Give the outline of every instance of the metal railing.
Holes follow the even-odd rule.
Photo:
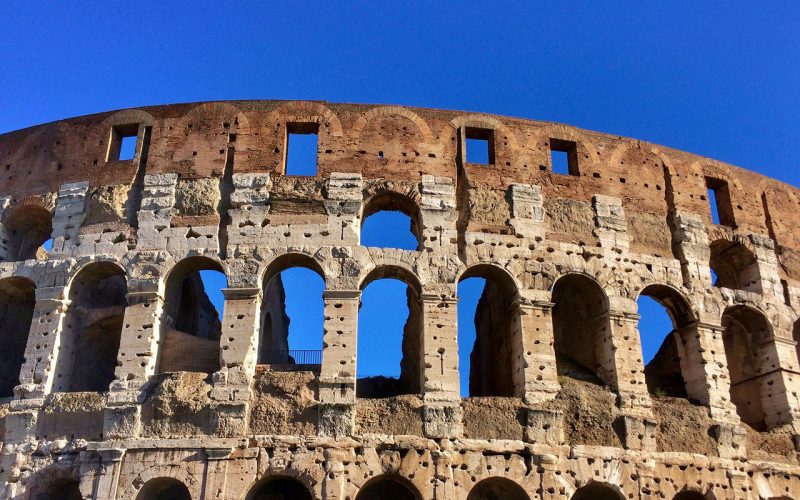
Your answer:
[[[322,354],[322,350],[263,350],[260,354],[259,364],[270,365],[321,365]]]

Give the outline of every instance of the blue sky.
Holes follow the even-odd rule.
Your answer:
[[[590,129],[630,136],[717,158],[800,186],[797,153],[800,130],[800,4],[796,2],[512,2],[238,2],[221,6],[218,2],[172,3],[90,2],[6,2],[0,5],[0,44],[4,71],[0,83],[0,133],[74,115],[142,105],[220,99],[320,99],[338,102],[388,103],[479,111],[562,122]],[[382,345],[399,345],[387,332],[398,327],[403,318],[385,318],[387,300],[406,302],[401,286],[378,282],[365,290],[361,331],[378,331]],[[321,332],[321,311],[304,326],[291,310],[320,304],[315,298],[290,304],[293,329]],[[312,280],[287,278],[287,289],[311,297],[321,293]],[[658,337],[666,327],[645,315],[645,338]],[[384,366],[394,366],[394,346],[369,358]],[[462,305],[475,300],[476,290],[461,290]]]

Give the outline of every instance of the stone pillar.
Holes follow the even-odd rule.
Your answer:
[[[239,390],[248,388],[255,371],[259,338],[259,324],[261,300],[261,288],[227,288],[222,290],[224,298],[224,307],[222,323],[222,333],[220,341],[221,363],[221,368],[216,377],[215,387],[225,386]]]
[[[138,216],[137,249],[161,249],[165,247],[166,238],[162,237],[161,232],[169,228],[174,210],[175,198],[178,176],[174,173],[145,175],[141,207]]]
[[[342,245],[358,245],[360,239],[362,195],[363,183],[361,173],[343,173],[333,172],[329,177],[324,204],[329,220],[330,233],[336,239],[340,239]]]
[[[525,184],[513,184],[510,186],[511,206],[511,216],[509,223],[514,229],[515,234],[534,241],[540,241],[544,239],[546,231],[546,225],[544,219],[544,215],[543,198],[540,186]]]
[[[236,255],[236,249],[252,248],[256,242],[265,240],[263,223],[267,219],[269,211],[269,191],[272,185],[270,174],[234,173],[232,177],[233,191],[230,195],[230,202],[228,212],[230,219],[229,226],[227,255]],[[247,250],[242,250],[242,254],[247,254]]]
[[[36,293],[37,299],[29,332],[25,354],[25,361],[20,372],[20,384],[14,391],[20,399],[33,399],[42,398],[51,391],[58,354],[58,347],[69,302],[63,298],[64,287],[37,288]]]
[[[639,415],[649,415],[652,404],[648,392],[644,374],[644,367],[642,359],[642,351],[638,329],[639,315],[633,312],[612,309],[608,313],[608,325],[609,333],[603,341],[603,345],[598,353],[602,374],[602,378],[616,388],[619,394],[618,406],[624,411]],[[635,309],[635,302],[631,305]]]
[[[775,244],[773,240],[766,236],[755,234],[749,234],[748,238],[753,245],[756,259],[757,277],[757,283],[754,291],[760,293],[769,298],[770,301],[779,304],[784,303],[783,287],[780,280],[777,257],[775,253]]]
[[[88,181],[62,185],[58,193],[52,227],[52,233],[53,245],[50,253],[55,255],[68,253],[68,245],[74,245],[78,238],[79,230],[85,217],[85,198],[89,185]]]
[[[422,294],[420,298],[422,313],[422,387],[424,406],[424,432],[427,437],[445,437],[461,435],[461,419],[457,325],[457,299],[431,294]]]
[[[629,246],[629,237],[627,233],[627,222],[625,212],[620,198],[597,194],[592,197],[592,204],[595,214],[594,220],[595,226],[594,234],[598,237],[601,247],[613,249],[622,253],[627,253]]]
[[[99,463],[89,463],[81,467],[81,477],[85,478],[93,473],[94,477],[90,484],[86,484],[92,488],[87,489],[90,493],[88,498],[94,498],[97,500],[115,500],[117,497],[117,492],[122,460],[125,453],[125,449],[115,448],[102,448],[95,451],[99,456]],[[84,481],[81,481],[81,490],[84,491]],[[83,470],[89,467],[93,469],[89,471]]]
[[[228,498],[226,493],[227,487],[228,471],[232,449],[230,448],[205,448],[206,459],[204,475],[204,500],[219,499],[224,499]]]
[[[153,290],[132,292],[128,292],[128,305],[125,311],[118,355],[118,365],[115,371],[115,380],[110,387],[104,419],[104,435],[108,438],[128,438],[138,436],[141,424],[141,404],[143,396],[143,388],[156,370],[161,329],[160,324],[163,308],[163,297],[157,292],[157,284],[153,284]]]
[[[438,177],[431,175],[423,175],[420,187],[421,198],[420,202],[421,222],[422,226],[420,230],[421,238],[421,247],[430,252],[439,252],[449,255],[455,254],[457,247],[457,231],[456,227],[457,217],[455,197],[455,189],[452,179],[444,177]]]
[[[554,337],[551,313],[554,304],[548,301],[534,301],[518,298],[512,306],[516,309],[516,316],[520,327],[513,330],[519,333],[519,338],[515,343],[514,368],[514,377],[519,396],[523,397],[528,404],[538,404],[553,399],[560,388],[557,375],[554,346]]]
[[[319,435],[336,437],[352,435],[355,423],[355,408],[356,362],[359,306],[361,293],[359,290],[327,290],[323,293],[324,307],[324,326],[322,363],[319,381]]]
[[[702,288],[708,288],[712,286],[709,264],[710,252],[707,230],[700,215],[677,211],[673,218],[673,246],[680,261],[684,284],[700,284]]]
[[[796,434],[800,434],[800,372],[795,347],[795,343],[791,338],[791,332],[783,332],[775,330],[772,337],[761,340],[759,349],[760,353],[762,371],[760,377],[760,388],[762,408],[766,417],[765,422],[768,428],[784,424],[794,424]]]
[[[676,343],[680,357],[681,371],[685,384],[687,396],[708,406],[710,415],[715,421],[735,424],[739,422],[735,407],[730,400],[730,380],[726,366],[725,350],[722,338],[724,328],[718,325],[700,322],[695,322],[681,328],[672,334],[677,336]]]
[[[251,287],[247,288],[228,288],[221,290],[225,298],[220,343],[221,369],[213,374],[213,387],[210,398],[218,403],[214,416],[218,434],[230,437],[241,435],[246,431],[246,417],[251,394],[250,383],[253,378],[257,361],[258,331],[260,314],[261,288]]]

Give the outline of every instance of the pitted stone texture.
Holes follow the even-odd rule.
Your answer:
[[[232,101],[156,107],[91,115],[0,135],[11,173],[24,164],[32,174],[0,179],[0,323],[6,326],[18,305],[7,298],[27,286],[36,291],[24,355],[12,400],[1,407],[0,497],[25,498],[70,486],[85,498],[140,498],[169,486],[184,485],[192,498],[247,498],[259,488],[293,480],[317,499],[353,499],[390,478],[389,487],[410,489],[414,498],[470,498],[488,493],[500,498],[565,498],[579,492],[611,491],[626,498],[671,498],[685,490],[716,498],[799,497],[800,369],[795,341],[800,339],[800,234],[795,227],[799,190],[714,160],[634,140],[561,125],[473,113],[402,107],[286,101]],[[356,397],[369,383],[357,379],[360,291],[377,278],[399,278],[409,286],[401,378],[384,384],[396,392],[372,399]],[[288,320],[278,287],[266,290],[270,279],[294,265],[311,268],[325,281],[321,364],[290,371],[257,363],[273,313],[276,346],[287,347]],[[85,323],[97,326],[87,350],[118,333],[113,379],[102,393],[54,393],[54,387],[69,387],[58,368],[66,336]],[[186,270],[223,270],[228,281],[215,338],[199,338],[175,329],[182,294],[198,283]],[[363,217],[374,212],[375,203],[407,213],[419,245],[413,250],[361,246]],[[468,398],[460,377],[467,363],[459,357],[458,284],[469,277],[487,280],[474,320],[478,334],[468,380],[482,381]],[[652,367],[644,367],[636,301],[642,293],[664,303],[675,322]],[[293,131],[318,133],[317,176],[285,176],[286,136]],[[80,294],[84,270],[98,263],[123,275],[128,289],[121,306],[95,308],[108,294],[103,288]],[[714,225],[706,198],[709,185],[726,187],[734,222]],[[465,139],[473,133],[491,136],[493,165],[465,163]],[[136,156],[130,162],[113,159],[115,133],[137,134]],[[578,163],[567,176],[554,174],[548,156],[554,144]],[[164,361],[209,365],[209,372],[160,372]],[[188,301],[203,318],[213,316],[208,298],[199,292]],[[43,252],[41,228],[52,226],[53,251]],[[650,387],[653,372],[678,384]]]

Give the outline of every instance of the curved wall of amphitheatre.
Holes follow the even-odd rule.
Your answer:
[[[800,369],[795,345],[800,314],[800,232],[794,227],[800,196],[798,189],[729,164],[645,142],[557,124],[473,113],[400,107],[288,101],[234,101],[148,107],[73,118],[0,135],[0,381],[3,439],[0,480],[3,498],[205,498],[256,499],[281,494],[289,498],[359,499],[392,498],[800,498],[800,468],[795,450],[800,422]],[[400,279],[409,286],[401,377],[388,388],[355,377],[360,290],[383,276]],[[287,320],[278,273],[295,265],[311,268],[325,280],[321,360],[277,360],[269,353],[286,352]],[[472,276],[488,280],[476,317],[477,340],[471,358],[470,397],[461,397],[457,336],[457,283]],[[419,244],[416,251],[361,246],[362,219],[379,210],[400,210],[410,215]],[[675,327],[652,362],[643,366],[636,300],[644,293],[668,309]],[[287,176],[284,169],[287,133],[318,133],[317,176]],[[218,322],[197,277],[200,270],[220,270],[226,277],[224,312]],[[465,147],[470,137],[487,141],[489,164],[469,163]],[[569,175],[552,172],[550,150],[568,154]],[[117,160],[124,136],[137,142],[132,160]],[[720,224],[713,224],[707,190],[715,192]]]

